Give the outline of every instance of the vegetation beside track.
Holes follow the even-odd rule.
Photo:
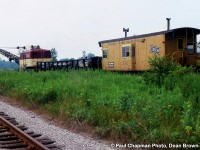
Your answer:
[[[171,62],[163,65],[163,62],[166,62],[165,58],[161,59],[158,58],[150,61],[152,63],[152,72],[148,72],[141,75],[133,75],[99,71],[60,71],[36,72],[12,71],[0,71],[0,94],[14,97],[21,101],[36,105],[49,111],[53,116],[62,118],[64,120],[70,120],[85,124],[91,125],[95,127],[93,133],[103,137],[110,137],[115,140],[119,140],[123,142],[140,143],[187,143],[200,144],[200,138],[200,76],[196,74],[191,73],[190,68],[185,68]]]

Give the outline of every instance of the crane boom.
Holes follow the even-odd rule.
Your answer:
[[[8,58],[10,62],[12,60],[14,60],[18,65],[19,63],[19,56],[13,54],[5,50],[1,49],[0,50],[0,54],[1,54]]]

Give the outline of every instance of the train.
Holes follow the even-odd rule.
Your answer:
[[[84,58],[73,60],[51,62],[51,50],[42,49],[38,46],[32,46],[30,50],[22,52],[19,58],[4,51],[0,48],[0,53],[1,53],[8,57],[9,55],[9,60],[14,60],[19,63],[21,69],[51,70],[60,69],[69,69],[73,68],[78,69],[85,68],[100,69],[108,71],[145,71],[150,69],[149,62],[148,64],[149,59],[156,55],[160,57],[166,56],[172,59],[183,66],[193,66],[199,69],[200,67],[200,56],[197,50],[197,37],[200,33],[200,29],[189,27],[185,27],[170,29],[170,18],[167,18],[167,30],[145,34],[131,36],[127,36],[127,30],[123,29],[125,31],[125,37],[106,40],[100,41],[98,43],[101,48],[102,56],[98,57],[88,58],[90,59]]]
[[[74,59],[69,60],[57,61],[52,61],[51,52],[52,51],[40,48],[40,46],[31,46],[31,49],[26,51],[23,51],[20,55],[19,59],[19,63],[20,69],[27,70],[44,71],[48,70],[67,69],[79,69],[83,68],[94,69],[101,69],[101,57],[97,57],[86,58],[82,58],[74,60]]]
[[[74,69],[94,69],[92,70],[98,69],[102,69],[102,57],[94,56],[96,57],[86,58],[82,58],[74,60],[75,59],[70,60],[56,61],[55,62],[51,61],[45,62],[47,61],[41,62],[37,62],[37,65],[36,70],[38,71],[55,70],[61,69],[65,70]]]
[[[44,71],[48,70],[67,69],[80,69],[84,68],[89,69],[100,69],[102,68],[101,63],[102,58],[97,56],[89,58],[72,59],[68,60],[58,61],[52,61],[51,51],[46,49],[42,49],[39,45],[35,46],[32,45],[30,49],[28,50],[23,50],[20,54],[20,56],[15,55],[5,50],[1,49],[0,48],[0,53],[9,59],[9,61],[15,61],[18,65],[19,63],[19,68],[23,70],[27,70]],[[14,49],[26,49],[26,47],[14,47]]]

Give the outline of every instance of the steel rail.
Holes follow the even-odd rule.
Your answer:
[[[18,138],[19,138],[24,141],[24,143],[28,145],[28,147],[33,148],[35,148],[39,150],[50,150],[49,148],[45,146],[41,143],[36,140],[32,137],[30,136],[26,133],[21,130],[11,123],[1,116],[0,117],[0,125],[2,125],[8,127],[10,131],[14,133],[14,134],[18,136]]]

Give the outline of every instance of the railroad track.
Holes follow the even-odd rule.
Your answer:
[[[55,150],[59,150],[59,149],[55,144],[54,145],[55,141],[53,141],[48,138],[43,138],[41,134],[37,134],[31,131],[26,130],[28,129],[28,128],[22,125],[18,125],[20,124],[15,120],[15,118],[10,117],[6,114],[4,112],[0,112],[0,149],[7,149],[26,150],[47,150],[51,149]]]

